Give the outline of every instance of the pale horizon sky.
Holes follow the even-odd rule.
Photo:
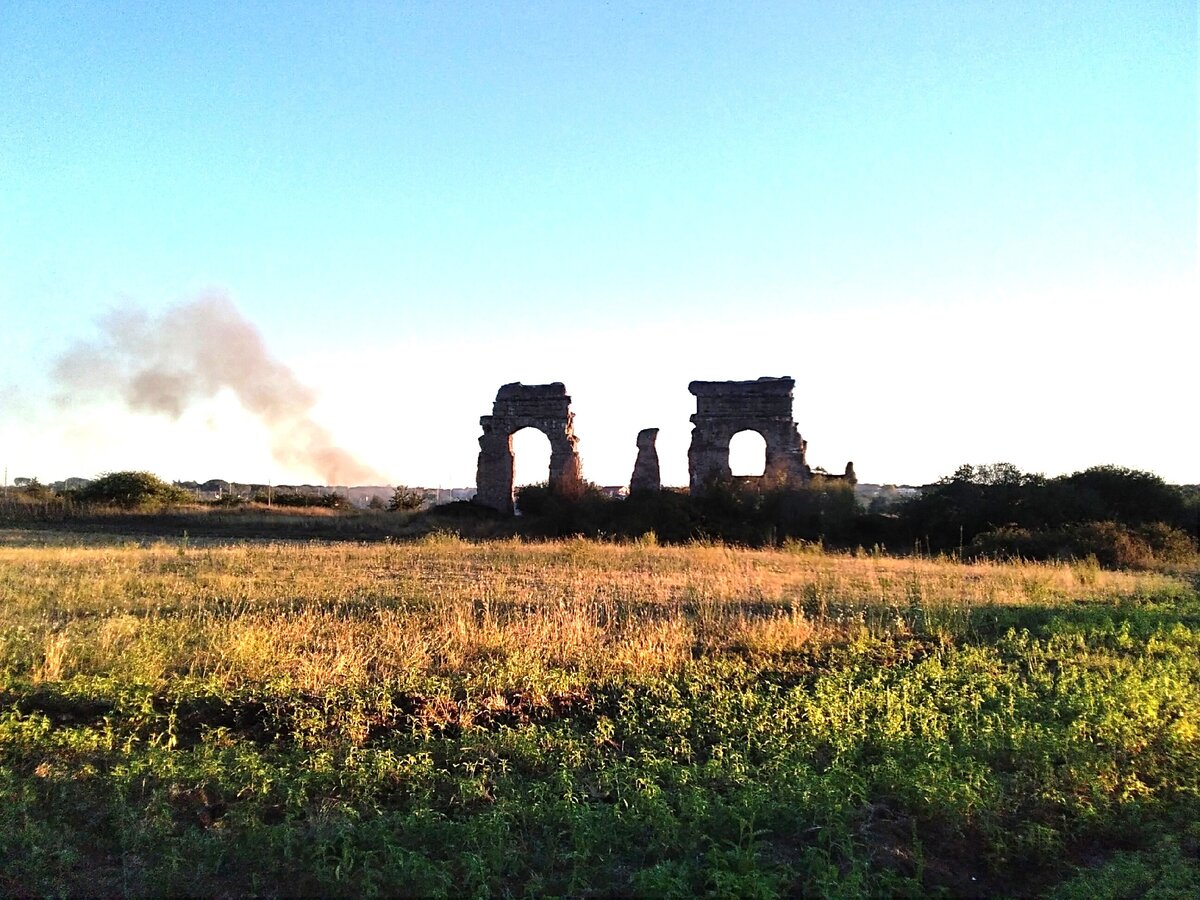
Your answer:
[[[43,480],[144,468],[171,479],[313,482],[315,474],[274,460],[267,430],[227,390],[197,401],[178,419],[129,411],[116,395],[57,405],[54,363],[114,309],[141,308],[153,317],[213,292],[227,296],[262,335],[267,351],[319,397],[311,415],[344,448],[395,484],[472,485],[480,425],[501,383],[563,381],[572,396],[585,476],[603,485],[628,482],[637,430],[657,426],[664,482],[685,484],[692,381],[795,376],[795,415],[812,463],[836,472],[852,459],[863,482],[926,484],[964,464],[1004,461],[1051,476],[1109,462],[1154,471],[1173,483],[1200,483],[1194,392],[1200,294],[1197,272],[1197,12],[1194,2],[595,4],[584,3],[52,4],[15,0],[0,6],[0,465]],[[546,464],[536,441],[518,436],[518,473]]]

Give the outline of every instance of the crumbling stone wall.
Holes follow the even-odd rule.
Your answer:
[[[857,485],[857,477],[854,468],[853,461],[848,461],[845,467],[844,473],[839,475],[827,475],[828,478],[836,480],[843,480],[852,486]]]
[[[701,495],[711,484],[730,481],[729,446],[733,435],[745,430],[755,431],[764,438],[766,446],[766,465],[763,478],[773,485],[803,484],[812,476],[805,460],[806,443],[801,437],[793,418],[793,393],[795,382],[791,377],[764,377],[756,380],[718,382],[692,381],[688,389],[697,399],[697,411],[691,418],[693,429],[689,455],[690,489],[693,495]]]
[[[581,465],[576,447],[578,441],[573,431],[573,413],[563,384],[525,385],[518,382],[504,385],[498,390],[491,415],[481,417],[480,422],[483,429],[478,460],[475,502],[511,515],[514,510],[513,486],[515,461],[512,449],[512,435],[524,428],[534,427],[548,437],[551,448],[549,483],[552,489],[566,493],[578,490],[582,485]]]

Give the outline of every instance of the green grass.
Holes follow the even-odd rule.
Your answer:
[[[437,536],[413,545],[128,543],[38,534],[0,534],[0,892],[23,894],[301,894],[775,896],[948,895],[1191,896],[1200,883],[1200,602],[1193,574],[1105,572],[1090,566],[991,565],[702,546],[473,543]]]

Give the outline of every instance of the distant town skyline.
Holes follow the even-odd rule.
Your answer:
[[[142,468],[172,480],[315,483],[314,459],[337,447],[392,484],[473,485],[480,424],[501,384],[563,382],[572,397],[584,477],[604,485],[628,483],[639,429],[656,427],[664,483],[686,484],[692,381],[794,376],[796,417],[812,465],[838,471],[852,459],[863,482],[926,484],[964,464],[1004,461],[1053,476],[1107,463],[1154,471],[1172,483],[1200,483],[1191,400],[1200,292],[1197,271],[1197,15],[1194,3],[1169,0],[1069,2],[795,4],[406,4],[6,5],[0,18],[0,451],[9,475],[49,480]],[[268,373],[288,369],[283,410],[218,378],[155,408],[113,389],[93,357],[64,380],[60,360],[99,337],[114,314],[158,321],[179,307],[219,295],[260,334]],[[544,438],[517,435],[518,482],[546,466]],[[168,381],[189,371],[186,352],[171,344],[156,371]],[[246,355],[239,350],[220,363],[232,373]]]

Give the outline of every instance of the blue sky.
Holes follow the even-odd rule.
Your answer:
[[[312,479],[273,462],[261,426],[223,394],[170,421],[99,402],[63,409],[53,404],[52,363],[108,310],[131,305],[158,312],[212,290],[225,293],[261,331],[270,350],[321,396],[314,414],[350,450],[397,482],[471,484],[479,422],[500,383],[563,380],[574,397],[586,475],[607,484],[628,479],[637,429],[658,425],[664,478],[685,482],[690,380],[790,374],[798,379],[796,415],[813,463],[839,469],[851,458],[865,481],[927,482],[965,462],[1007,461],[1051,474],[1106,462],[1152,469],[1175,481],[1199,481],[1193,401],[1197,297],[1197,21],[1193,2],[1080,3],[414,4],[84,4],[8,2],[0,10],[0,341],[0,463],[44,479],[138,466],[173,478]],[[519,463],[541,452],[519,445]]]

